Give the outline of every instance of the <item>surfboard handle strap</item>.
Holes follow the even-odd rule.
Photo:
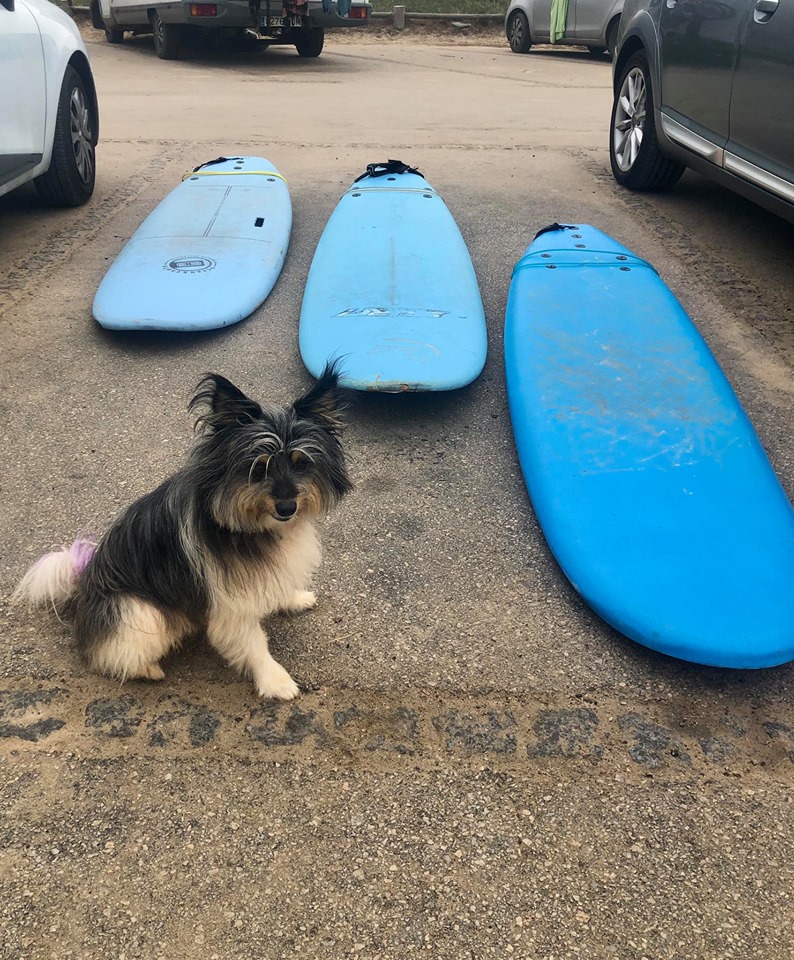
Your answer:
[[[223,162],[240,161],[246,159],[242,157],[224,157],[222,156],[198,165],[194,168],[193,173],[197,172],[205,167],[212,166]]]
[[[554,232],[562,230],[567,230],[576,229],[576,225],[568,225],[555,222],[543,228],[537,232],[534,238],[535,240],[542,235],[550,232]]]
[[[423,176],[416,167],[412,167],[399,160],[394,160],[390,159],[385,162],[368,164],[365,173],[356,178],[353,182],[356,183],[368,177],[374,178],[384,176],[390,174],[395,174],[411,173],[419,176]]]

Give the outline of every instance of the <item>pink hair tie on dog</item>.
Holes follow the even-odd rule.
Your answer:
[[[75,577],[79,578],[96,552],[97,548],[96,543],[88,539],[81,538],[74,541],[69,549],[69,553],[72,560]]]

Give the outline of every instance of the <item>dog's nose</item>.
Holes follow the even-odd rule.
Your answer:
[[[288,519],[294,515],[297,509],[297,502],[293,499],[291,500],[283,500],[277,501],[275,506],[277,515],[280,519]]]

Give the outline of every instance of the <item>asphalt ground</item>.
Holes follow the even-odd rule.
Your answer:
[[[0,955],[4,958],[396,958],[400,957],[664,960],[790,960],[793,926],[794,667],[748,672],[705,669],[659,656],[624,639],[587,608],[561,574],[543,539],[521,480],[506,405],[501,332],[512,266],[539,228],[553,221],[593,223],[651,261],[693,317],[744,404],[790,498],[794,487],[794,280],[789,266],[794,228],[692,173],[669,196],[633,196],[613,184],[606,149],[612,71],[582,51],[537,50],[521,58],[505,47],[331,39],[318,61],[302,60],[290,49],[205,55],[191,62],[159,62],[145,37],[114,48],[85,28],[103,114],[96,195],[84,209],[51,212],[28,189],[0,199],[0,428],[1,760]],[[346,447],[357,490],[323,526],[325,554],[314,613],[269,624],[274,653],[304,690],[292,704],[267,704],[201,644],[168,658],[164,683],[122,685],[85,673],[62,623],[10,609],[5,599],[30,561],[82,531],[101,531],[121,508],[172,472],[191,442],[188,396],[203,371],[216,369],[258,398],[287,402],[310,384],[296,347],[302,289],[316,243],[342,191],[371,162],[397,156],[419,167],[444,197],[470,248],[489,320],[490,354],[484,373],[470,388],[449,395],[359,396],[350,411]],[[244,322],[208,335],[110,335],[91,321],[91,301],[103,274],[135,228],[189,168],[222,153],[269,157],[289,179],[295,224],[284,272],[266,303]]]

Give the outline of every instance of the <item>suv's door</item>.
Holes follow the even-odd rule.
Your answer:
[[[41,36],[34,15],[20,0],[0,0],[0,185],[7,183],[42,161],[44,149],[46,106],[44,60]]]
[[[740,55],[735,75],[730,114],[730,141],[726,147],[725,167],[794,202],[794,0],[752,0],[752,16],[748,18],[741,40]]]
[[[661,107],[668,120],[663,126],[667,134],[719,162],[721,158],[718,149],[709,151],[709,143],[721,148],[728,139],[731,90],[737,57],[739,35],[754,0],[662,0],[660,19],[661,47]],[[686,139],[686,130],[692,130],[708,143],[698,143],[697,138]],[[677,129],[683,123],[684,131]]]

